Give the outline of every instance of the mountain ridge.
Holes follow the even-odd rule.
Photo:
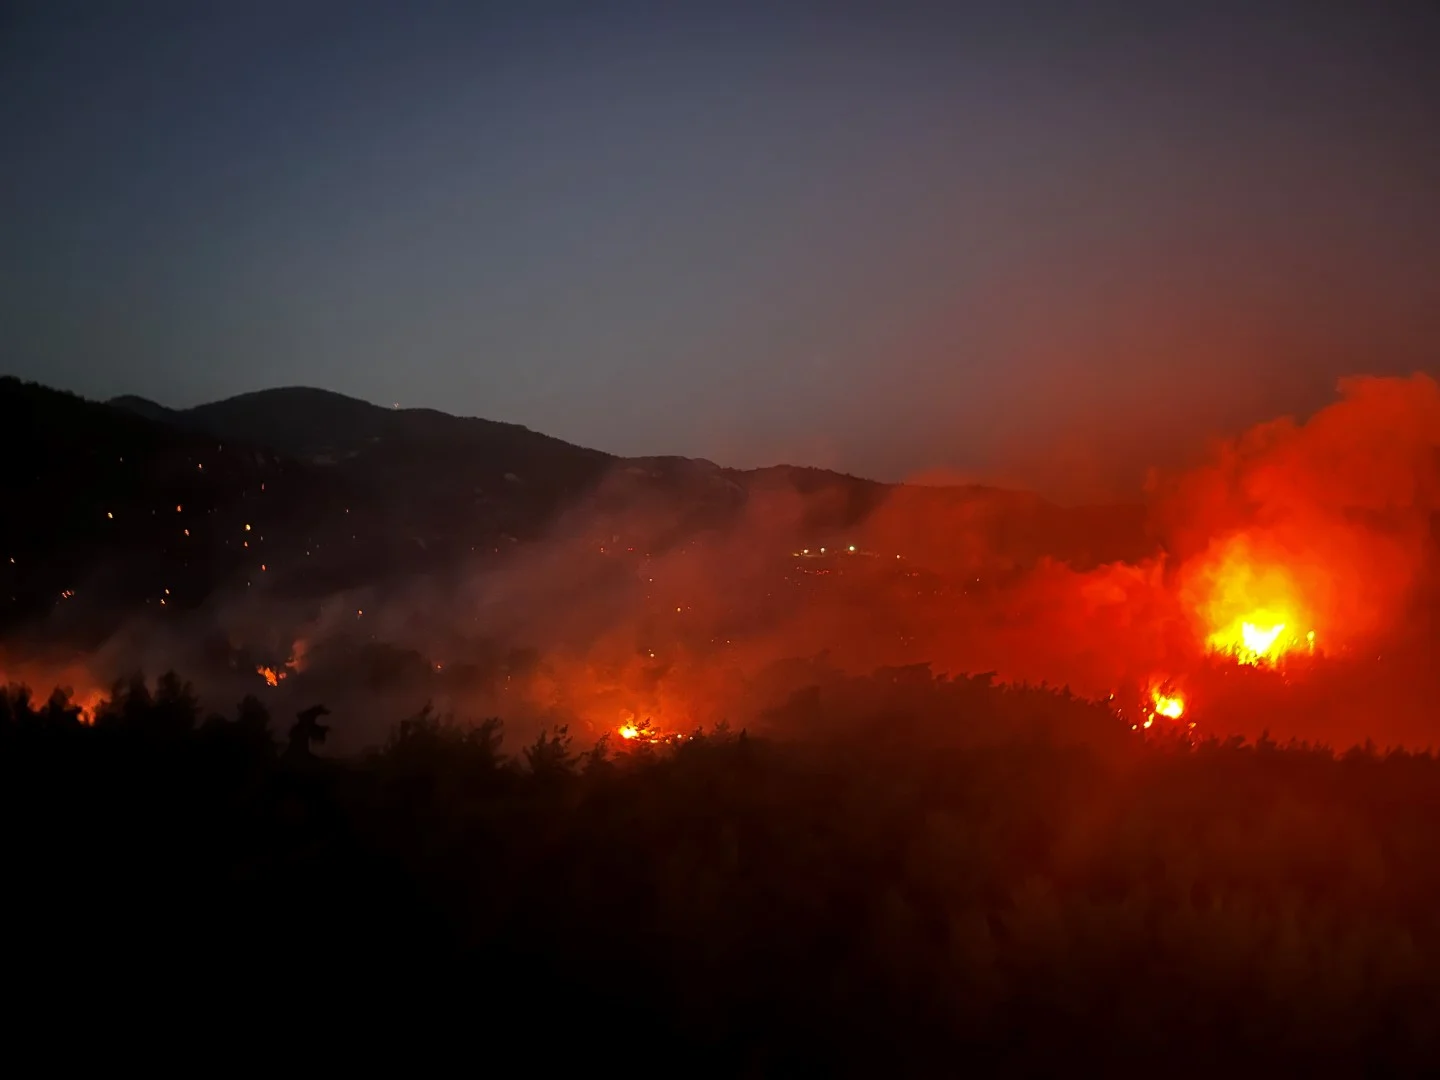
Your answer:
[[[788,480],[799,489],[836,481],[885,489],[920,487],[1008,496],[1050,503],[1034,492],[979,483],[920,485],[880,480],[822,467],[781,462],[744,469],[720,464],[708,458],[664,454],[627,457],[573,443],[517,423],[449,413],[428,407],[386,407],[335,391],[310,386],[289,386],[253,390],[178,410],[138,395],[123,395],[106,400],[105,404],[153,419],[185,426],[212,436],[237,438],[266,445],[302,458],[361,450],[360,440],[391,436],[406,429],[412,437],[419,431],[418,421],[429,421],[436,430],[431,435],[470,432],[504,433],[541,440],[549,447],[564,447],[595,460],[637,467],[657,467],[663,471],[686,467],[718,472],[726,477],[759,480],[772,478]],[[299,407],[323,410],[332,422],[341,417],[354,426],[343,439],[334,427],[307,439],[292,430],[275,439],[275,430],[258,420],[256,414],[277,409],[289,412]],[[302,418],[305,425],[315,424],[317,417],[313,411]]]
[[[622,533],[634,550],[662,552],[711,531],[765,523],[767,548],[864,542],[938,568],[980,551],[996,572],[1050,558],[1080,566],[1140,557],[1151,544],[1143,529],[1143,507],[1062,508],[1029,493],[1001,489],[893,485],[813,468],[788,466],[736,471],[699,458],[619,458],[508,424],[423,410],[394,410],[312,388],[262,392],[182,411],[131,395],[104,403],[7,377],[0,379],[0,478],[18,511],[0,519],[0,629],[43,626],[72,637],[82,630],[100,637],[125,614],[146,610],[157,616],[205,603],[220,590],[308,597],[450,573],[479,561],[504,560],[515,546],[546,539],[602,548]]]
[[[795,525],[805,537],[851,531],[865,521],[884,526],[889,540],[941,560],[957,536],[983,537],[987,549],[1009,549],[1022,564],[1049,555],[1082,565],[1141,556],[1147,544],[1142,503],[1063,506],[1030,491],[980,484],[943,485],[891,483],[815,467],[783,464],[740,470],[705,459],[670,455],[622,457],[576,445],[520,425],[423,409],[387,408],[324,389],[293,387],[255,391],[165,415],[168,420],[208,434],[273,447],[307,462],[347,472],[353,485],[383,490],[391,501],[402,491],[408,513],[420,519],[443,519],[458,490],[482,492],[506,504],[523,496],[533,501],[540,518],[588,493],[585,505],[614,522],[642,504],[657,516],[675,519],[667,538],[732,522],[755,497],[796,497],[805,505]],[[140,399],[149,412],[165,408]]]

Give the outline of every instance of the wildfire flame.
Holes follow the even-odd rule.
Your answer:
[[[1167,694],[1157,690],[1152,693],[1153,713],[1172,719],[1179,719],[1185,713],[1185,703],[1182,696]]]
[[[88,675],[74,668],[55,670],[24,667],[16,670],[0,667],[0,689],[6,688],[25,687],[33,690],[49,686],[60,691],[67,699],[70,705],[78,710],[80,722],[87,725],[93,724],[99,707],[108,699],[108,693],[94,684]],[[42,692],[32,699],[41,705],[49,695]]]
[[[1144,711],[1144,718],[1131,726],[1131,730],[1151,729],[1159,718],[1179,720],[1185,715],[1187,706],[1184,696],[1176,691],[1167,683],[1153,685],[1149,691],[1149,702]],[[1196,725],[1191,721],[1188,726],[1193,729]]]
[[[1289,631],[1289,621],[1283,618],[1276,618],[1273,613],[1261,611],[1248,618],[1237,619],[1235,623],[1211,634],[1206,642],[1214,651],[1232,656],[1241,664],[1256,665],[1265,661],[1272,662],[1303,647],[1313,652],[1315,639],[1314,630],[1307,632],[1303,639],[1299,634]]]
[[[301,672],[305,666],[305,658],[309,643],[304,639],[296,639],[291,655],[280,668],[262,664],[257,666],[255,670],[264,680],[268,686],[275,687],[290,674]],[[439,664],[435,667],[439,671]]]
[[[1293,628],[1308,621],[1303,614],[1307,610],[1297,578],[1285,565],[1260,557],[1247,537],[1233,538],[1218,549],[1201,576],[1202,591],[1197,613],[1208,630],[1205,640],[1209,649],[1248,665],[1276,662],[1287,654],[1306,646],[1313,652],[1315,631],[1302,634]]]
[[[678,741],[682,738],[678,733],[656,730],[649,719],[642,721],[632,715],[615,730],[624,742],[633,745],[656,744],[670,744]]]

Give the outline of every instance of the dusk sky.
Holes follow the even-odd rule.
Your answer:
[[[178,407],[274,385],[316,385],[364,398],[511,421],[618,454],[677,453],[744,467],[788,460],[893,480],[941,469],[1078,498],[1123,491],[1147,464],[1192,453],[1207,434],[1324,403],[1343,373],[1435,371],[1440,349],[1440,6],[1433,1],[1322,3],[579,3],[63,2],[0,7],[0,370],[95,397],[135,392]]]

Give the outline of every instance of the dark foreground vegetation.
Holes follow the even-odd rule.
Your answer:
[[[327,719],[315,709],[277,727],[253,699],[232,718],[204,717],[181,682],[125,685],[88,727],[61,698],[42,705],[13,690],[0,703],[0,786],[7,804],[7,977],[41,1011],[166,1016],[181,998],[256,1029],[278,1023],[287,1040],[350,1041],[424,1015],[427,1045],[448,1037],[547,1067],[572,1061],[700,1075],[952,1075],[969,1072],[1107,1075],[1154,1067],[1189,1075],[1225,1066],[1285,1075],[1416,1073],[1440,1063],[1440,766],[1432,756],[1222,743],[1161,745],[1103,735],[1064,744],[1014,720],[1050,706],[1030,692],[1025,711],[1001,688],[970,694],[966,714],[806,741],[772,742],[723,731],[638,753],[577,752],[562,731],[507,758],[496,722],[461,727],[424,714],[398,726],[386,747],[357,760],[316,757]],[[947,726],[987,737],[947,742],[923,735]],[[1056,714],[1075,720],[1075,704],[1052,694]],[[349,1027],[326,1028],[328,1010],[348,1017]]]

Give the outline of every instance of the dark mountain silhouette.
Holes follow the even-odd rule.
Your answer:
[[[146,398],[134,395],[124,395],[112,399],[106,404],[140,416],[146,419],[170,423],[180,423],[183,413],[170,409]]]
[[[261,538],[263,521],[284,521],[287,533],[306,535],[326,518],[328,509],[348,500],[341,478],[320,477],[268,450],[238,442],[221,443],[210,436],[7,377],[0,380],[0,477],[8,510],[0,521],[0,627],[41,618],[59,633],[79,638],[104,629],[90,620],[99,610],[181,609],[198,603],[221,583],[259,575],[267,541],[278,552],[279,537]]]
[[[941,516],[955,528],[984,531],[987,544],[1012,548],[1017,562],[1027,562],[1046,554],[1085,564],[1137,556],[1150,546],[1145,535],[1142,506],[1059,507],[1031,493],[978,485],[927,487],[888,484],[823,469],[782,465],[750,470],[727,469],[707,460],[670,456],[623,459],[540,434],[519,425],[454,416],[433,410],[385,408],[332,392],[307,388],[286,388],[250,393],[184,410],[171,410],[142,398],[118,398],[112,404],[220,438],[231,438],[269,447],[293,457],[351,473],[358,485],[407,494],[411,514],[428,518],[454,507],[461,492],[490,507],[529,507],[510,527],[520,531],[598,487],[598,507],[622,514],[638,501],[665,502],[667,528],[650,539],[656,543],[689,530],[724,524],[758,491],[794,492],[808,500],[802,531],[813,534],[853,529],[900,493],[913,514]]]
[[[144,399],[117,399],[113,404],[212,438],[265,446],[318,472],[333,473],[354,496],[370,528],[392,536],[402,548],[415,542],[435,553],[448,548],[458,553],[507,536],[530,538],[542,531],[558,509],[594,486],[615,463],[610,455],[579,447],[516,425],[450,415],[431,410],[383,408],[336,393],[308,388],[286,388],[256,392],[184,410],[168,410]],[[403,564],[413,561],[397,552]]]
[[[563,482],[579,485],[592,482],[615,460],[611,455],[580,447],[515,424],[454,416],[434,410],[384,408],[334,392],[300,386],[253,392],[183,410],[168,409],[141,397],[114,398],[112,405],[220,438],[228,438],[266,446],[289,456],[322,465],[336,465],[348,462],[369,465],[418,452],[460,454],[471,462],[484,462],[486,472],[533,478],[551,484]]]
[[[562,514],[593,531],[650,529],[643,542],[658,548],[736,520],[751,502],[775,493],[804,495],[795,540],[858,528],[903,531],[909,550],[943,561],[960,540],[1001,552],[1017,566],[1046,555],[1083,563],[1132,556],[1146,546],[1139,508],[1060,508],[1030,494],[986,488],[911,488],[819,470],[785,466],[745,471],[680,457],[621,459],[512,425],[424,410],[386,409],[329,392],[306,389],[266,391],[180,411],[134,396],[105,404],[9,378],[0,380],[0,430],[5,452],[1,471],[10,509],[0,526],[0,629],[43,623],[68,639],[99,635],[119,612],[174,612],[203,602],[219,587],[306,596],[445,570],[480,555],[502,557],[516,544],[545,534]]]
[[[557,500],[552,489],[577,481],[560,468],[532,487],[493,479],[486,498],[473,483],[474,472],[499,468],[478,455],[417,448],[377,459],[370,468],[319,465],[246,438],[206,432],[179,413],[139,399],[126,399],[122,409],[6,377],[0,380],[0,436],[5,454],[0,473],[10,510],[0,522],[0,632],[24,625],[29,636],[52,636],[77,645],[103,638],[122,616],[149,610],[157,619],[202,604],[220,588],[293,596],[322,595],[342,588],[379,584],[454,565],[464,554],[501,547],[503,538],[537,536]]]

